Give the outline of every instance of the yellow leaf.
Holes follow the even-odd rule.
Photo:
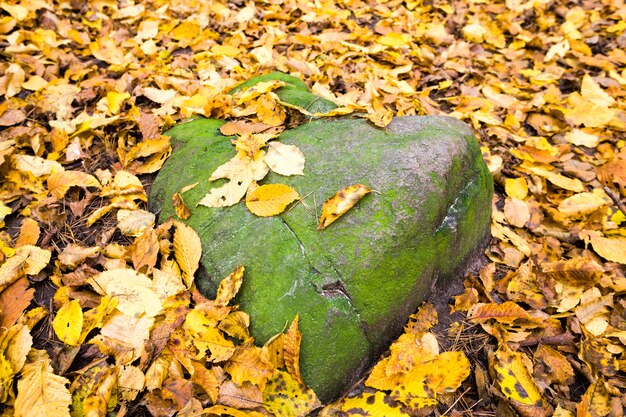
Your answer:
[[[385,46],[396,47],[400,47],[407,46],[411,39],[409,35],[403,33],[391,32],[383,36],[381,36],[375,41],[378,43]]]
[[[121,367],[118,378],[118,386],[121,392],[122,399],[126,401],[130,401],[134,400],[139,392],[142,391],[145,386],[146,379],[144,373],[137,367],[130,365]]]
[[[304,385],[300,372],[299,362],[300,356],[300,347],[302,339],[302,335],[298,329],[299,318],[297,314],[283,340],[284,359],[285,365],[287,369],[293,378],[300,383]]]
[[[72,416],[102,416],[106,415],[107,407],[113,385],[117,380],[117,369],[103,360],[91,364],[85,369],[81,370],[70,388],[72,393]]]
[[[510,225],[520,228],[524,227],[526,223],[530,220],[530,210],[528,206],[524,201],[514,198],[506,198],[504,208],[504,213],[507,220]]]
[[[556,186],[570,191],[577,192],[583,192],[587,190],[583,183],[579,179],[575,178],[569,178],[559,174],[541,166],[537,165],[528,165],[526,164],[522,166],[523,169],[546,179]]]
[[[325,228],[336,220],[355,205],[360,200],[366,195],[371,192],[370,188],[361,184],[356,184],[347,187],[339,191],[322,205],[322,212],[318,228],[320,230]]]
[[[132,317],[139,317],[145,314],[148,317],[154,317],[161,311],[162,307],[161,301],[151,288],[153,282],[146,276],[130,269],[113,269],[103,272],[87,280],[97,292],[106,295],[116,296],[119,301],[117,308],[120,312]]]
[[[84,247],[73,243],[66,246],[63,250],[58,256],[58,260],[62,266],[71,268],[71,269],[75,268],[89,258],[94,257],[101,252],[101,248],[97,246],[91,247]]]
[[[80,339],[83,323],[83,313],[80,303],[76,300],[71,300],[69,303],[62,306],[57,313],[52,323],[53,328],[58,338],[67,345],[74,346],[78,344]]]
[[[114,91],[109,91],[106,96],[108,107],[109,114],[114,115],[119,113],[122,105],[126,100],[130,98],[130,94],[126,92],[121,93]]]
[[[271,126],[279,126],[285,122],[286,114],[284,107],[280,105],[280,99],[274,93],[262,94],[258,99],[256,103],[257,117],[261,123]]]
[[[245,268],[242,266],[238,266],[229,276],[223,279],[220,283],[215,300],[215,305],[219,307],[220,306],[227,306],[228,304],[235,296],[239,290],[243,281],[243,275]]]
[[[429,406],[436,405],[438,396],[445,394],[454,392],[470,374],[470,364],[463,352],[452,351],[450,352],[443,352],[432,360],[416,367],[406,375],[404,384],[393,390],[391,397],[395,400],[403,403],[415,410]]]
[[[192,284],[194,275],[198,267],[202,252],[201,241],[197,233],[190,227],[181,222],[175,221],[174,223],[176,227],[173,244],[174,250],[174,256],[181,270],[185,285],[188,289]]]
[[[145,349],[145,343],[149,336],[149,332],[154,322],[154,317],[143,316],[139,318],[128,316],[120,312],[116,312],[107,318],[101,329],[100,334],[91,339],[91,343],[97,344],[101,351],[107,355],[113,355],[118,364],[128,364],[141,356]]]
[[[320,407],[321,405],[314,392],[288,373],[281,371],[277,371],[274,376],[267,383],[263,395],[263,407],[269,412],[276,416],[287,417],[303,417],[307,416],[314,410]]]
[[[56,172],[60,172],[64,170],[62,166],[57,162],[49,159],[45,159],[40,157],[23,154],[19,154],[12,157],[15,167],[18,171],[26,173],[26,172],[30,173],[36,177],[46,176]]]
[[[496,376],[495,379],[497,385],[501,392],[509,399],[519,404],[532,406],[541,405],[542,401],[541,394],[529,371],[524,364],[522,353],[501,349],[494,354],[491,366]]]
[[[185,203],[180,193],[176,192],[172,197],[172,202],[176,215],[180,218],[184,220],[188,219],[192,215],[189,209]]]
[[[219,329],[223,331],[230,336],[237,338],[243,341],[250,337],[249,330],[250,322],[250,318],[248,314],[244,312],[240,311],[235,311],[230,313],[227,317],[220,321],[219,325]]]
[[[170,32],[170,36],[174,39],[178,41],[190,41],[198,37],[200,31],[200,27],[194,22],[190,21],[184,21]]]
[[[274,141],[268,144],[268,150],[265,156],[265,161],[271,170],[281,175],[289,176],[294,175],[304,175],[305,156],[304,155],[299,148],[293,145],[286,145],[280,142]]]
[[[164,104],[173,100],[176,95],[176,90],[173,89],[163,90],[157,88],[149,87],[145,87],[143,90],[143,95],[153,102],[160,104]]]
[[[507,178],[504,182],[504,190],[509,197],[514,198],[521,200],[525,199],[528,194],[528,185],[526,182],[526,178],[521,177],[519,178]]]
[[[127,62],[123,49],[119,43],[109,36],[99,36],[95,42],[90,43],[89,48],[94,57],[112,65],[125,65]]]
[[[117,218],[118,222],[117,227],[119,228],[123,235],[133,237],[141,236],[147,229],[153,227],[155,223],[155,216],[153,213],[143,210],[130,210],[120,209],[117,214]]]
[[[28,245],[36,245],[39,239],[40,235],[40,229],[37,221],[31,218],[25,218],[20,228],[20,233],[14,247],[18,247]]]
[[[267,184],[257,188],[246,196],[246,205],[253,214],[264,217],[276,215],[282,213],[290,203],[300,198],[299,194],[292,188],[283,184]]]
[[[17,385],[17,396],[14,406],[16,417],[37,417],[52,416],[59,417],[70,416],[69,409],[72,399],[69,391],[66,385],[70,383],[66,378],[54,375],[47,352],[33,349],[29,355],[29,360],[22,370],[22,376]]]
[[[254,346],[240,346],[236,348],[235,352],[225,365],[224,368],[231,376],[233,381],[240,385],[247,381],[256,385],[263,391],[267,380],[271,377],[274,372],[272,365],[267,358],[263,354],[263,350]]]
[[[265,94],[277,89],[286,85],[285,82],[278,80],[272,80],[265,82],[260,82],[242,91],[238,91],[234,96],[236,100],[237,105],[240,105],[248,101],[255,99],[263,94]]]
[[[594,148],[600,143],[600,139],[597,135],[585,132],[584,130],[578,129],[573,129],[572,131],[565,134],[564,137],[565,140],[570,143],[577,146],[585,146],[590,148]]]
[[[558,208],[560,212],[571,218],[578,218],[590,214],[603,207],[612,204],[612,201],[602,189],[597,188],[590,192],[579,193],[565,199],[559,204]]]
[[[615,99],[602,89],[594,79],[587,74],[586,73],[583,77],[581,84],[581,95],[587,100],[599,106],[603,106],[610,107],[615,103]]]
[[[9,396],[13,397],[13,390],[14,376],[21,371],[27,359],[27,356],[32,346],[32,337],[28,327],[22,324],[18,323],[4,330],[0,334],[0,401],[4,403]]]
[[[214,415],[228,417],[265,417],[265,415],[259,412],[255,411],[243,411],[233,408],[221,405],[215,405],[208,408],[203,409],[203,415],[213,416]]]
[[[183,327],[185,332],[185,336],[196,349],[198,354],[193,359],[199,360],[203,359],[207,351],[211,351],[208,360],[212,362],[223,362],[231,358],[236,350],[233,342],[225,338],[221,332],[211,322],[211,318],[204,314],[196,308],[187,314]]]
[[[93,329],[102,327],[105,318],[115,310],[118,304],[119,299],[113,296],[108,296],[108,295],[101,298],[100,303],[97,307],[84,311],[82,329],[78,342],[83,343],[88,335]]]
[[[255,160],[249,157],[242,158],[237,156],[216,169],[209,179],[211,181],[223,178],[227,178],[231,180],[220,187],[211,189],[198,204],[210,207],[224,207],[231,206],[238,203],[245,195],[253,181],[258,181],[264,178],[269,171],[269,168],[262,158]]]
[[[587,242],[590,242],[593,249],[597,254],[610,261],[626,264],[626,237],[613,237],[609,238],[602,236],[602,234],[596,231],[588,230],[582,230],[579,235],[579,236]]]
[[[320,412],[319,417],[334,417],[338,416],[347,417],[407,417],[413,415],[403,412],[403,404],[392,400],[390,396],[380,391],[375,393],[362,393],[356,396],[350,398],[346,397],[326,407]]]
[[[365,383],[368,386],[380,390],[392,390],[405,381],[405,377],[411,370],[425,366],[424,364],[432,360],[439,355],[439,346],[436,338],[431,332],[425,333],[404,333],[390,346],[390,356],[378,362],[372,371]]]

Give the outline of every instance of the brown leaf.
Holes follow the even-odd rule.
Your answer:
[[[17,280],[7,287],[0,295],[0,328],[8,328],[17,322],[18,318],[23,314],[33,298],[35,290],[32,288],[28,289],[29,284],[27,279],[25,277]]]

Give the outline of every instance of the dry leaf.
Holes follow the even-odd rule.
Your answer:
[[[243,275],[245,268],[242,266],[238,266],[229,276],[223,279],[220,283],[215,300],[215,306],[227,306],[229,303],[235,296],[239,290],[243,281]]]
[[[299,194],[292,188],[283,184],[267,184],[259,187],[246,195],[246,205],[253,214],[263,217],[272,216],[282,213],[288,205],[300,198]]]
[[[173,245],[174,249],[174,254],[176,261],[181,269],[184,284],[188,288],[191,286],[196,269],[197,270],[202,253],[201,241],[198,235],[191,227],[179,222],[174,222],[176,228]]]
[[[317,230],[323,229],[335,221],[356,204],[360,200],[372,190],[368,187],[361,184],[356,184],[347,187],[339,191],[322,205],[322,212]]]
[[[287,145],[277,141],[268,142],[268,150],[265,156],[265,161],[271,170],[281,175],[289,176],[294,175],[304,175],[304,171],[305,159],[304,155],[299,148],[293,145]]]

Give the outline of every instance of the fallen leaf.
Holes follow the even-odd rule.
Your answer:
[[[69,405],[73,402],[70,393],[66,386],[70,382],[65,378],[54,374],[47,352],[39,350],[33,350],[29,355],[28,363],[23,367],[22,376],[17,385],[17,396],[15,400],[15,415],[24,417],[33,416],[56,416],[61,417],[70,416]]]
[[[294,175],[304,175],[304,171],[305,159],[304,155],[299,148],[293,145],[287,145],[277,141],[268,142],[268,150],[265,156],[265,161],[271,170],[281,175],[289,176]]]
[[[235,296],[239,290],[243,281],[243,275],[245,268],[242,266],[238,266],[229,276],[225,278],[220,282],[215,300],[215,306],[227,306],[230,302]]]
[[[322,205],[322,212],[317,230],[323,229],[335,221],[351,208],[366,195],[371,192],[370,188],[361,184],[354,184],[339,191]]]
[[[173,243],[175,259],[181,269],[184,284],[188,288],[191,286],[195,272],[198,268],[202,252],[201,242],[199,236],[191,227],[179,222],[174,222],[176,229],[174,235],[174,241]]]
[[[259,187],[246,195],[246,205],[253,214],[263,217],[273,216],[282,213],[289,204],[300,198],[299,194],[292,188],[283,184],[267,184]]]
[[[62,306],[57,313],[52,323],[52,326],[58,338],[64,343],[71,346],[78,345],[83,325],[83,313],[80,303],[76,300],[71,300],[69,303]]]

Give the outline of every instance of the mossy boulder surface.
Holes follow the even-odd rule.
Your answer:
[[[484,240],[489,230],[493,185],[476,140],[468,126],[456,119],[445,117],[403,117],[394,119],[385,129],[376,128],[364,119],[346,117],[335,119],[316,119],[280,134],[279,141],[300,147],[306,157],[305,176],[286,177],[270,173],[262,183],[284,183],[295,188],[304,199],[279,216],[263,218],[251,214],[242,203],[226,208],[209,208],[196,205],[209,189],[224,182],[208,183],[209,174],[236,154],[229,138],[219,132],[222,121],[201,118],[180,124],[166,133],[171,136],[174,151],[151,186],[150,206],[162,222],[175,215],[171,198],[184,187],[195,182],[200,183],[182,196],[193,214],[186,222],[198,232],[203,243],[202,268],[196,285],[205,295],[214,296],[220,281],[239,265],[246,266],[245,281],[235,301],[252,317],[251,331],[259,344],[281,331],[299,314],[302,334],[301,369],[304,380],[326,402],[351,386],[400,332],[408,317],[425,298],[431,285],[449,277]],[[322,203],[342,188],[357,183],[365,184],[375,190],[325,230],[316,230]]]

